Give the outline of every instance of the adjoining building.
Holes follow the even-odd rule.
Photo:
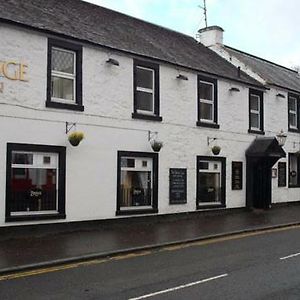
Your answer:
[[[281,88],[266,83],[228,61],[192,37],[98,6],[77,0],[50,0],[42,2],[38,0],[0,0],[0,36],[0,123],[2,130],[0,141],[0,162],[3,171],[0,175],[0,226],[110,219],[123,217],[178,213],[241,207],[267,208],[273,203],[300,201],[299,124],[299,89]],[[287,142],[283,144],[281,131],[287,134]],[[75,137],[82,132],[85,137],[82,142]],[[73,146],[69,142],[69,135],[73,135]]]

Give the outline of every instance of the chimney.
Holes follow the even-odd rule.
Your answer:
[[[224,30],[221,27],[217,26],[208,26],[210,27],[203,28],[198,31],[199,35],[200,42],[205,46],[207,47],[218,46],[218,45],[221,46],[223,45],[223,34]]]

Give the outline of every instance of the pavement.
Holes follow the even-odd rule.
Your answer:
[[[243,209],[221,210],[164,216],[146,217],[136,217],[106,221],[84,222],[75,223],[11,227],[0,228],[0,275],[22,271],[93,259],[138,251],[158,248],[168,245],[172,245],[249,232],[295,225],[300,225],[300,203],[276,206],[268,210],[258,210],[250,211]]]

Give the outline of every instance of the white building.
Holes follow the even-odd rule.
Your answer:
[[[0,226],[96,220],[137,215],[165,214],[240,207],[268,207],[271,203],[300,201],[300,159],[292,153],[299,151],[299,94],[294,90],[296,109],[288,105],[287,96],[289,90],[267,85],[256,77],[250,76],[190,37],[110,10],[77,0],[49,0],[42,3],[38,0],[1,0],[0,20],[0,122],[1,126],[0,149],[1,166],[0,181]],[[85,138],[77,147],[70,145],[67,136],[74,131],[84,132]],[[282,130],[288,133],[287,141],[282,150],[275,137]],[[154,152],[151,146],[158,147],[161,140],[164,144],[159,152]],[[212,153],[215,145],[222,149],[217,156]]]

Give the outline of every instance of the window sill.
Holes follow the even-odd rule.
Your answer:
[[[46,101],[46,107],[60,109],[72,110],[77,111],[84,111],[84,106],[76,104],[71,104],[58,102],[50,101]]]
[[[132,113],[132,118],[135,119],[149,120],[153,121],[157,121],[161,122],[162,121],[162,117],[154,115],[146,115],[138,113]]]
[[[226,208],[226,205],[224,204],[216,204],[208,205],[210,204],[207,204],[203,205],[197,205],[197,210],[206,209],[213,209],[222,208]]]
[[[158,213],[158,209],[154,209],[154,208],[152,209],[145,209],[129,210],[120,210],[116,211],[116,216],[127,215],[132,215],[147,214],[151,214]]]
[[[288,188],[300,188],[300,185],[290,185],[289,183]]]
[[[248,133],[253,134],[265,135],[265,132],[263,131],[249,129],[248,132]]]
[[[288,131],[291,132],[296,133],[300,133],[300,129],[290,128],[288,128]]]
[[[205,127],[219,129],[220,127],[220,125],[215,123],[209,123],[198,121],[197,120],[196,125],[200,127]]]
[[[26,221],[36,221],[40,220],[63,219],[67,218],[65,214],[50,214],[48,215],[33,215],[13,216],[9,216],[5,218],[5,222],[9,222]]]

